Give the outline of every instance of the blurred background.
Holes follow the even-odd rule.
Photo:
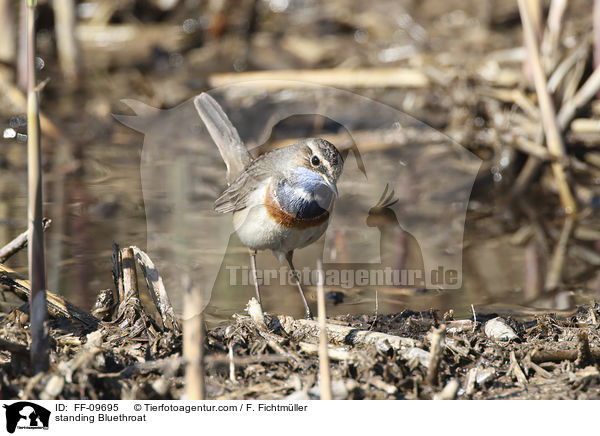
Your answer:
[[[45,215],[53,220],[46,234],[48,287],[89,310],[99,290],[112,288],[111,242],[147,248],[146,214],[139,171],[144,135],[117,122],[111,114],[135,114],[121,99],[135,99],[155,108],[170,109],[206,90],[255,77],[254,72],[269,71],[273,78],[310,78],[319,69],[321,83],[346,89],[388,105],[411,116],[458,142],[483,160],[469,202],[463,251],[463,289],[456,291],[417,288],[329,290],[331,313],[365,313],[433,309],[469,314],[472,304],[485,311],[571,310],[578,302],[596,298],[600,290],[600,223],[598,219],[600,172],[600,106],[595,98],[578,101],[578,93],[591,76],[597,62],[593,17],[598,16],[598,1],[529,1],[549,87],[557,110],[578,104],[562,127],[567,153],[563,160],[578,207],[577,224],[566,232],[565,213],[549,163],[556,161],[545,146],[519,11],[516,1],[480,0],[373,0],[369,2],[293,0],[105,0],[101,1],[41,0],[37,8],[37,76],[40,83],[41,120],[45,178]],[[26,229],[26,127],[24,87],[23,5],[20,1],[0,0],[0,247]],[[308,134],[335,134],[338,129],[311,118],[279,124],[269,141],[279,143]],[[240,310],[254,291],[249,289],[214,293],[208,310],[217,322]],[[301,313],[303,308],[297,295],[277,292],[266,298],[266,310]],[[367,137],[372,151],[391,153],[407,138]],[[6,263],[26,275],[26,257],[24,251]],[[414,257],[404,233],[391,238],[403,247],[405,260]],[[386,227],[384,212],[372,226]],[[251,110],[256,100],[238,102]],[[272,99],[286,90],[270,90]],[[252,130],[237,119],[238,129]]]

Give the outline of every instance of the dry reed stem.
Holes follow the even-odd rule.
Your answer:
[[[427,374],[425,379],[426,383],[432,386],[436,386],[438,383],[438,373],[443,354],[443,342],[446,330],[446,325],[441,325],[440,327],[434,330],[431,339],[429,362]]]
[[[593,19],[592,17],[593,25],[593,55],[594,67],[600,66],[600,0],[594,0],[593,9]]]
[[[54,12],[57,47],[59,61],[62,72],[65,78],[65,83],[70,83],[77,80],[79,67],[78,69],[79,60],[78,49],[75,37],[75,27],[76,17],[74,0],[53,0],[52,4]]]
[[[145,278],[149,292],[156,307],[161,317],[163,328],[175,332],[181,331],[178,320],[165,288],[162,278],[153,262],[147,254],[136,246],[130,246],[132,250]]]
[[[252,81],[256,81],[255,85],[263,89],[275,89],[288,88],[292,86],[307,87],[316,85],[331,86],[346,88],[373,88],[391,87],[428,88],[429,80],[425,74],[416,69],[394,68],[371,68],[343,69],[338,69],[298,70],[263,71],[236,73],[224,73],[214,74],[208,77],[209,86],[216,87],[244,82],[244,86],[253,86]],[[288,81],[297,82],[293,85]]]
[[[27,0],[19,0],[19,12],[18,35],[17,62],[17,75],[16,80],[18,89],[23,92],[27,91],[28,70],[27,49],[28,45],[27,40]]]
[[[600,66],[598,66],[572,98],[563,104],[557,116],[558,125],[563,129],[565,129],[574,117],[577,110],[590,101],[600,89]]]
[[[51,315],[55,317],[63,317],[76,320],[91,328],[95,328],[98,324],[99,320],[85,311],[72,304],[63,298],[46,290],[48,309]],[[29,281],[22,278],[13,270],[4,265],[0,264],[0,283],[6,284],[11,292],[24,301],[29,301],[31,294],[31,286]]]
[[[546,31],[545,31],[541,45],[541,52],[545,65],[545,71],[549,71],[553,69],[556,63],[557,59],[559,39],[562,25],[562,19],[568,4],[567,0],[552,0],[548,14]]]
[[[198,313],[198,308],[202,308],[202,293],[200,289],[193,285],[190,278],[186,275],[183,285],[185,293],[184,298],[183,345],[183,354],[186,365],[185,370],[185,391],[187,400],[205,400],[204,364],[204,321],[202,312]]]
[[[558,126],[553,103],[548,91],[546,78],[543,70],[537,40],[535,34],[534,24],[528,7],[525,0],[518,0],[519,9],[523,26],[524,37],[539,103],[542,121],[545,133],[548,148],[552,153],[562,159],[565,155],[565,149],[560,130]],[[568,215],[576,214],[576,205],[567,182],[565,170],[560,160],[551,164],[552,169],[559,190],[559,194],[563,208]]]
[[[48,317],[46,295],[46,282],[42,208],[43,204],[42,189],[41,146],[38,96],[36,91],[35,58],[35,0],[28,0],[27,7],[27,78],[27,130],[28,138],[27,142],[28,168],[28,213],[29,235],[28,253],[29,265],[29,276],[31,284],[30,306],[31,332],[31,360],[33,371],[37,373],[48,370],[49,366],[48,332],[46,322]]]
[[[29,231],[25,231],[12,240],[2,247],[0,249],[0,263],[3,263],[28,245]],[[49,227],[51,223],[51,219],[43,218],[43,229],[45,230]]]
[[[125,309],[130,305],[139,311],[141,307],[141,303],[139,299],[139,291],[137,277],[135,257],[133,251],[130,247],[128,247],[121,250],[121,263],[123,282],[123,293],[119,297],[120,302],[125,304],[120,304],[120,309]]]
[[[0,0],[0,62],[11,63],[13,62],[16,54],[16,35],[14,21],[14,14],[12,13],[11,0]]]
[[[571,216],[566,216],[561,233],[552,256],[545,282],[545,288],[548,290],[556,289],[561,281],[563,266],[565,261],[568,241],[573,230],[574,224],[574,218]]]
[[[320,380],[321,400],[332,400],[331,383],[328,350],[328,341],[326,323],[326,311],[324,285],[324,277],[321,259],[317,260],[317,261],[317,268],[319,272],[317,287],[318,320],[320,328],[319,343],[319,366]]]
[[[411,338],[402,337],[379,332],[364,330],[359,330],[352,327],[328,323],[326,327],[329,342],[337,344],[364,346],[373,346],[383,350],[391,348],[398,350],[403,350],[419,346],[419,341]],[[321,328],[318,321],[303,319],[295,319],[294,323],[308,330],[315,330],[315,335],[320,334]]]

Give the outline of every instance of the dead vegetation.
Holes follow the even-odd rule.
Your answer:
[[[600,358],[600,340],[598,329],[600,305],[580,307],[569,316],[546,314],[518,320],[509,316],[504,318],[491,314],[477,316],[477,320],[454,320],[452,313],[439,314],[434,311],[420,313],[408,311],[382,316],[345,316],[327,320],[327,358],[329,362],[331,398],[339,399],[598,399],[600,379],[597,363]],[[130,298],[108,308],[109,316],[94,327],[63,316],[54,316],[51,323],[51,370],[31,376],[28,345],[30,341],[26,308],[21,308],[1,316],[0,369],[3,398],[80,399],[185,399],[185,369],[181,332],[173,325],[166,327],[139,306],[130,287]],[[248,305],[248,315],[236,315],[233,322],[208,330],[204,347],[203,369],[206,399],[319,399],[322,394],[319,361],[320,322],[263,314],[253,298]],[[11,283],[4,274],[1,282]]]

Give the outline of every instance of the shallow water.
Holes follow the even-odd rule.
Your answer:
[[[470,315],[472,304],[482,311],[491,303],[512,307],[529,299],[523,288],[526,277],[525,249],[511,242],[511,234],[492,234],[464,217],[473,182],[481,162],[444,135],[402,113],[354,95],[337,91],[325,97],[329,105],[321,104],[317,116],[310,115],[311,93],[262,95],[240,100],[236,89],[215,91],[250,148],[264,142],[263,149],[293,141],[287,138],[322,136],[332,139],[342,149],[355,149],[346,156],[345,170],[338,186],[340,193],[329,230],[320,241],[295,253],[296,268],[311,276],[318,256],[323,255],[330,314],[387,312],[433,309]],[[224,187],[225,169],[216,149],[189,102],[167,111],[143,113],[150,108],[136,107],[141,116],[124,120],[145,136],[115,122],[108,124],[110,136],[69,150],[56,145],[45,178],[45,214],[54,221],[47,233],[48,288],[58,290],[74,303],[90,309],[99,290],[113,287],[111,275],[112,240],[123,246],[134,245],[148,251],[163,275],[176,311],[183,312],[182,275],[189,275],[203,290],[211,319],[218,321],[242,310],[255,288],[248,281],[249,256],[231,229],[231,216],[214,214],[211,204]],[[2,142],[8,164],[0,176],[0,245],[25,229],[25,178],[24,145],[14,140]],[[288,272],[269,251],[258,255],[258,266],[272,275],[270,285],[261,285],[264,308],[268,311],[301,315],[304,308],[295,286],[287,276]],[[8,263],[25,274],[25,256],[22,252]],[[399,200],[392,206],[377,209],[384,193],[391,194],[390,201]],[[305,286],[310,304],[315,307],[314,275],[312,283]],[[291,117],[281,115],[281,104],[288,106],[295,101]],[[387,281],[385,270],[398,272],[395,285]],[[564,309],[573,303],[564,300],[546,303]],[[477,208],[493,205],[499,199],[487,198],[487,203],[476,202]],[[443,284],[444,270],[457,273]],[[267,128],[281,117],[271,133]],[[313,97],[318,101],[324,97],[318,93]],[[363,117],[368,111],[377,116]]]
[[[51,39],[52,23],[40,20],[39,56],[47,60],[39,78],[53,77],[41,95],[42,110],[59,126],[57,135],[44,130],[45,214],[54,221],[46,236],[48,286],[82,307],[90,308],[99,290],[113,287],[111,258],[113,241],[147,250],[164,276],[175,307],[182,312],[182,277],[187,274],[204,291],[207,311],[216,322],[242,310],[254,291],[253,285],[232,284],[231,270],[245,274],[250,259],[232,232],[231,217],[214,214],[211,204],[224,188],[225,166],[188,100],[205,88],[208,74],[242,66],[257,70],[346,66],[397,66],[426,69],[439,83],[429,89],[372,89],[349,95],[301,91],[249,92],[241,88],[214,91],[248,146],[257,152],[310,136],[323,136],[350,152],[339,186],[340,195],[329,231],[320,241],[294,254],[298,270],[313,269],[322,254],[326,271],[339,274],[325,287],[331,294],[329,313],[381,313],[432,308],[468,316],[473,304],[477,311],[506,309],[521,311],[529,307],[570,308],[582,297],[598,263],[586,263],[568,253],[565,279],[570,286],[542,298],[538,294],[549,254],[529,242],[539,226],[546,228],[546,243],[556,240],[561,218],[554,195],[544,191],[545,198],[525,198],[533,212],[525,218],[506,203],[506,191],[513,179],[510,172],[523,163],[499,153],[493,122],[486,115],[470,77],[487,86],[483,72],[500,68],[496,61],[481,63],[493,50],[510,50],[522,44],[516,4],[506,3],[488,10],[479,2],[390,2],[386,0],[374,3],[338,2],[331,8],[309,1],[297,2],[288,12],[261,10],[259,30],[240,62],[238,25],[247,19],[242,8],[228,11],[231,29],[187,49],[177,44],[153,51],[144,37],[131,47],[84,42],[86,68],[80,88],[76,93],[62,80]],[[26,229],[26,162],[22,110],[0,106],[0,174],[0,246]],[[281,285],[281,272],[271,285],[262,286],[264,310],[302,315],[302,302],[294,285]],[[190,16],[211,19],[210,12],[191,6],[172,16],[159,14],[167,33],[176,41]],[[573,2],[566,30],[575,36],[589,15],[586,2]],[[427,279],[393,286],[378,281],[387,268]],[[161,113],[139,105],[133,111],[118,101],[133,95],[153,105],[172,108]],[[258,254],[259,268],[277,272],[281,266],[271,253]],[[483,164],[430,124],[472,149],[477,149],[487,161]],[[24,251],[7,264],[26,275],[26,260]],[[110,113],[132,115],[139,110],[142,116],[123,120],[132,129],[116,121]],[[373,210],[392,188],[394,205]],[[315,307],[315,286],[306,286],[310,304]],[[363,271],[373,271],[375,277],[362,284]],[[339,15],[335,10],[348,10],[356,22]],[[136,22],[129,27],[143,33],[147,27]],[[363,100],[360,95],[403,111]],[[255,2],[263,10],[273,2]],[[502,106],[492,117],[504,118]],[[298,22],[307,29],[297,34]],[[492,162],[494,153],[499,155],[499,164]],[[595,247],[587,252],[598,258]]]

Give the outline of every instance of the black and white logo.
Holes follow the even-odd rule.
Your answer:
[[[8,405],[4,405],[6,418],[6,428],[9,433],[14,433],[16,429],[48,429],[49,421],[51,412],[43,407],[31,402],[25,401],[21,401]]]

